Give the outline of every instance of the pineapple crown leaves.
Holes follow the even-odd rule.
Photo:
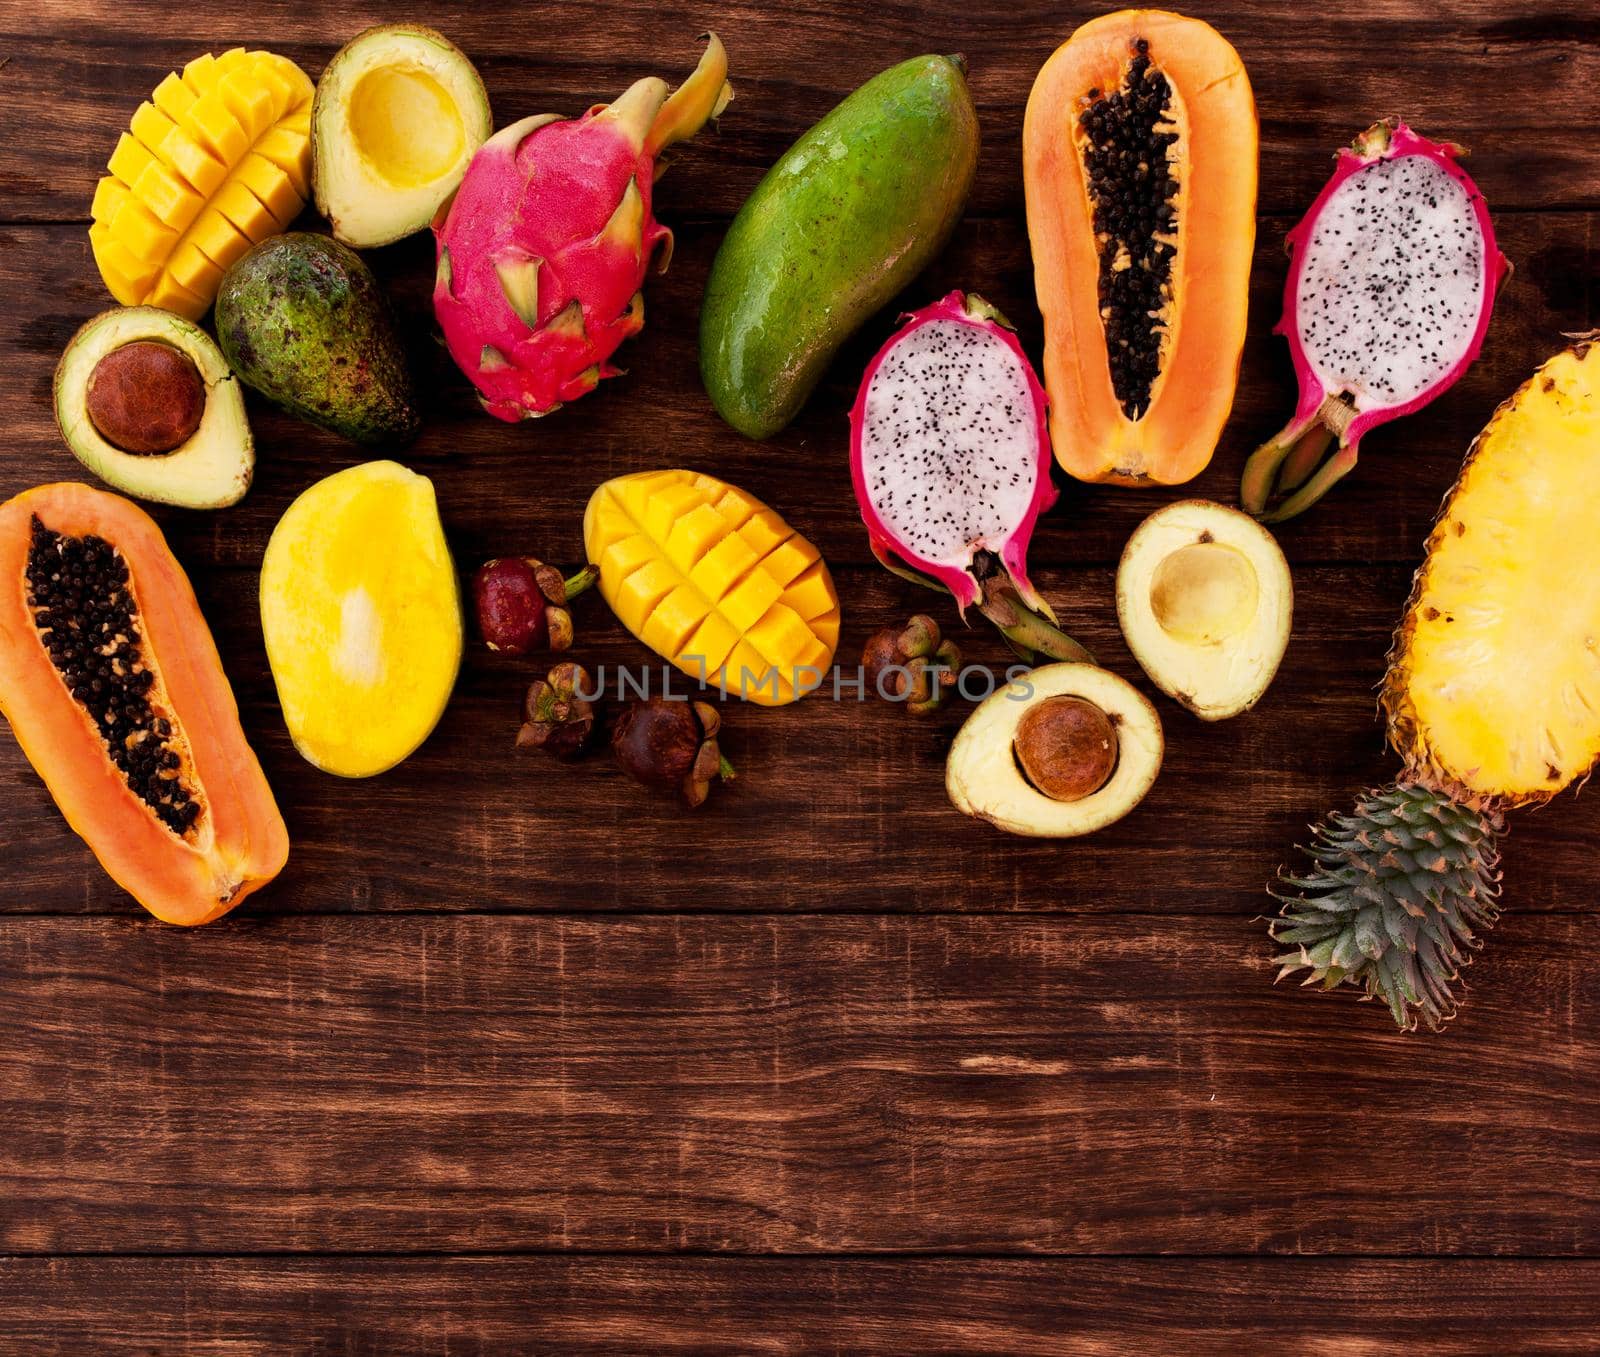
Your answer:
[[[1367,998],[1384,1001],[1400,1030],[1413,1031],[1420,1023],[1438,1031],[1459,1006],[1451,987],[1500,913],[1497,837],[1504,831],[1503,816],[1495,809],[1458,799],[1418,782],[1403,781],[1362,795],[1352,813],[1331,815],[1313,828],[1313,841],[1303,849],[1312,864],[1302,876],[1283,873],[1269,893],[1282,903],[1281,914],[1268,925],[1271,938],[1289,949],[1276,958],[1280,979],[1305,969],[1304,985],[1319,983],[1327,990],[1346,983],[1365,988]]]

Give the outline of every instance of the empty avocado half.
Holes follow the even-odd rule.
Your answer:
[[[193,323],[163,309],[143,306],[110,309],[84,324],[67,345],[54,376],[54,405],[58,425],[71,451],[85,467],[113,487],[140,499],[198,509],[220,508],[236,503],[251,486],[254,464],[253,440],[240,387],[215,342]]]
[[[1117,572],[1117,605],[1120,624],[1129,649],[1155,684],[1203,720],[1220,720],[1249,710],[1266,691],[1280,665],[1291,631],[1293,595],[1289,566],[1274,537],[1264,526],[1240,511],[1209,501],[1189,500],[1168,505],[1145,520],[1128,541]]]
[[[1060,663],[1037,667],[988,697],[971,714],[956,737],[947,760],[946,789],[955,808],[1014,834],[1041,837],[1073,837],[1093,832],[1121,818],[1136,806],[1153,784],[1161,766],[1164,746],[1160,720],[1150,702],[1122,678],[1090,664]]]
[[[458,186],[474,154],[492,132],[491,107],[482,81],[469,59],[437,31],[410,23],[370,27],[335,54],[318,83],[312,115],[313,183],[316,207],[329,221],[336,239],[357,249],[385,245],[422,229]]]

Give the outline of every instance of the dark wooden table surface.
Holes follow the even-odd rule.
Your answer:
[[[1400,1037],[1375,1007],[1273,987],[1262,886],[1309,820],[1391,769],[1373,707],[1385,649],[1438,499],[1490,410],[1572,331],[1596,324],[1600,22],[1557,0],[1369,0],[1353,9],[1238,0],[1197,5],[1242,51],[1261,115],[1261,223],[1248,344],[1235,412],[1211,469],[1184,492],[1232,500],[1244,452],[1283,422],[1292,386],[1277,321],[1284,233],[1327,176],[1332,150],[1377,114],[1402,112],[1424,132],[1465,142],[1515,268],[1479,364],[1428,412],[1370,438],[1360,470],[1316,513],[1282,530],[1300,597],[1285,668],[1255,713],[1208,727],[1161,701],[1170,747],[1162,778],[1136,814],[1087,841],[1033,844],[991,833],[948,809],[940,771],[960,710],[921,725],[880,704],[729,710],[726,746],[745,776],[696,815],[677,812],[599,761],[571,773],[512,754],[517,702],[536,666],[473,649],[436,735],[400,769],[363,783],[321,776],[293,752],[277,710],[256,615],[256,570],[272,524],[310,480],[362,458],[354,447],[257,407],[257,486],[236,510],[159,515],[195,583],[295,841],[285,877],[227,920],[193,933],[155,924],[102,876],[7,736],[0,763],[0,1351],[30,1354],[681,1352],[1593,1352],[1600,1344],[1600,953],[1593,793],[1518,816],[1505,853],[1511,910],[1471,974],[1469,1006],[1443,1037]],[[843,654],[926,599],[872,566],[848,486],[844,409],[889,317],[871,323],[794,426],[766,446],[743,441],[714,417],[694,369],[697,299],[723,225],[770,161],[844,93],[890,62],[930,49],[967,54],[985,142],[967,219],[908,301],[966,285],[999,303],[1038,352],[1018,157],[1022,109],[1035,70],[1089,9],[1019,0],[660,4],[412,4],[478,61],[501,123],[534,111],[576,112],[646,72],[686,73],[711,25],[730,48],[738,101],[661,182],[659,210],[679,239],[623,378],[551,420],[512,429],[485,419],[429,334],[425,237],[373,256],[408,321],[428,401],[426,432],[404,460],[433,478],[460,566],[509,550],[575,560],[582,504],[602,478],[668,463],[708,469],[767,498],[825,551],[845,602]],[[336,1],[0,0],[0,495],[81,472],[60,444],[47,403],[52,367],[74,327],[106,304],[83,229],[94,178],[133,107],[167,70],[199,52],[242,43],[280,49],[312,72],[384,7]],[[1137,679],[1114,620],[1111,566],[1138,519],[1174,495],[1070,486],[1035,540],[1035,579],[1112,669]],[[583,657],[600,664],[645,658],[595,599],[578,610]],[[1000,662],[989,635],[970,633],[970,654]]]

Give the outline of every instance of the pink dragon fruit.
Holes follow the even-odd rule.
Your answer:
[[[1055,616],[1027,577],[1026,554],[1036,519],[1055,502],[1045,393],[1005,318],[979,296],[955,291],[907,318],[868,366],[852,411],[851,468],[856,497],[877,559],[894,572],[952,593],[962,614],[974,604],[1022,650],[1082,661],[1088,653],[1052,626]]]
[[[667,84],[658,78],[640,79],[611,105],[595,105],[579,120],[537,114],[506,127],[480,147],[455,195],[434,220],[438,261],[433,306],[450,351],[490,414],[509,422],[543,415],[592,390],[602,378],[618,375],[608,360],[644,324],[642,285],[652,257],[664,271],[671,253],[672,233],[655,220],[650,207],[658,153],[694,134],[731,100],[726,53],[714,33],[706,51],[692,76],[669,98]]]
[[[1283,521],[1311,506],[1356,464],[1360,439],[1368,430],[1423,407],[1450,387],[1479,354],[1498,288],[1511,267],[1498,250],[1485,199],[1458,162],[1462,147],[1428,141],[1397,120],[1379,121],[1339,152],[1336,172],[1286,241],[1292,253],[1279,332],[1289,341],[1300,389],[1297,410],[1286,428],[1252,455],[1243,474],[1242,498],[1245,509],[1266,521]],[[1332,457],[1322,460],[1334,436],[1339,443]]]

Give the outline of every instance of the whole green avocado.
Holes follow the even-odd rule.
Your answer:
[[[713,262],[700,318],[700,364],[704,384],[717,410],[732,427],[753,438],[767,438],[785,427],[805,403],[840,345],[912,280],[942,250],[962,212],[975,173],[980,133],[961,58],[925,54],[888,69],[859,88],[801,137],[770,170],[740,209]]]
[[[326,236],[297,232],[271,237],[245,254],[224,275],[216,301],[215,320],[219,345],[238,378],[290,413],[367,446],[399,445],[412,439],[421,427],[412,382],[386,300],[368,266],[354,251]]]

